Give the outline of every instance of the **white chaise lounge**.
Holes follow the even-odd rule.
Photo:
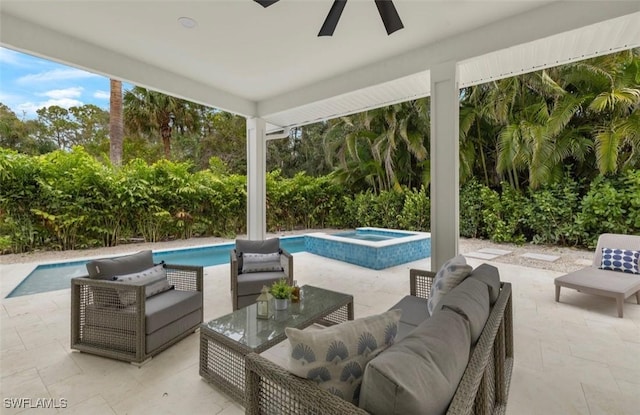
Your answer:
[[[640,236],[634,235],[603,234],[599,237],[592,265],[583,269],[564,275],[555,279],[555,300],[559,302],[561,287],[571,288],[586,293],[614,298],[616,298],[618,317],[623,318],[623,306],[625,299],[635,294],[637,303],[640,304],[640,274],[637,274],[601,269],[603,253],[603,248],[619,249],[635,251],[640,251]],[[636,266],[638,266],[638,260],[636,256]]]

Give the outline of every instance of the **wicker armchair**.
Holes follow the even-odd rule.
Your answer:
[[[491,311],[484,329],[474,349],[461,381],[447,411],[449,415],[467,415],[476,413],[501,414],[505,413],[513,361],[513,343],[511,283],[502,283],[499,296]],[[246,382],[245,405],[246,413],[255,415],[268,413],[289,414],[314,414],[321,415],[366,414],[364,410],[318,387],[313,380],[299,378],[285,369],[256,353],[252,353],[246,356]],[[410,287],[411,295],[429,298],[435,273],[428,271],[410,270]]]
[[[146,298],[145,286],[79,276],[71,280],[71,349],[125,361],[135,364],[141,364],[198,329],[203,320],[203,268],[199,267],[165,264],[168,283],[174,286],[171,290]],[[123,305],[120,299],[124,296],[130,296],[132,304]]]
[[[263,286],[270,286],[275,282],[281,279],[286,279],[291,286],[293,283],[293,256],[285,250],[279,247],[279,240],[276,238],[263,241],[236,240],[236,248],[230,251],[230,285],[232,293],[232,310],[234,311],[247,306],[253,304],[259,295]],[[269,254],[278,254],[279,267],[281,270],[272,270],[260,272],[251,272],[243,273],[243,262],[242,254],[246,253]]]

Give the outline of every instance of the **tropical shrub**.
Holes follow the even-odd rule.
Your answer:
[[[25,252],[37,249],[77,249],[95,246],[112,246],[134,239],[155,241],[203,236],[233,237],[246,231],[246,176],[228,175],[218,169],[194,172],[191,164],[162,160],[151,165],[137,158],[117,169],[100,163],[79,146],[68,152],[58,151],[39,156],[28,156],[0,148],[0,252]],[[506,184],[495,190],[472,179],[460,188],[460,234],[465,237],[486,238],[498,242],[529,242],[593,247],[599,234],[606,232],[640,234],[640,170],[628,170],[619,176],[598,176],[586,187],[567,176],[559,182],[523,193]],[[310,177],[302,172],[289,179],[275,171],[267,174],[267,225],[269,231],[327,227],[348,228],[367,226],[425,231],[430,229],[430,200],[428,188],[411,189],[403,187],[377,193],[370,190],[354,194],[328,177]]]

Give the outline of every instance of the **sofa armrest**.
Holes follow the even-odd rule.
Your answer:
[[[165,269],[167,273],[167,278],[170,284],[174,286],[176,290],[185,291],[195,291],[202,292],[203,288],[203,266],[193,266],[170,264],[165,264]]]
[[[293,256],[287,250],[281,249],[280,261],[284,272],[287,277],[288,282],[291,286],[293,283],[293,275],[294,277],[293,268]]]
[[[130,361],[142,361],[143,352],[139,346],[145,334],[145,286],[128,284],[106,280],[99,280],[86,277],[71,278],[71,348],[106,355],[112,357]],[[135,296],[135,301],[127,307],[123,307],[120,301],[120,296],[128,292]]]
[[[297,377],[278,365],[255,353],[251,353],[246,356],[245,366],[246,372],[245,409],[247,414],[262,414],[266,413],[289,414],[317,414],[320,408],[323,415],[361,414],[368,414],[364,410],[318,387],[314,381]]]
[[[436,274],[435,272],[425,270],[415,269],[410,269],[410,295],[415,296],[422,298],[429,299],[431,292],[431,287]]]

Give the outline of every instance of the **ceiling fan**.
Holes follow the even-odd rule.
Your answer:
[[[400,29],[405,28],[397,12],[392,0],[374,0],[388,35],[389,35]],[[335,30],[343,10],[346,4],[347,0],[334,0],[330,10],[317,36],[332,36]],[[253,0],[266,8],[280,0]]]

